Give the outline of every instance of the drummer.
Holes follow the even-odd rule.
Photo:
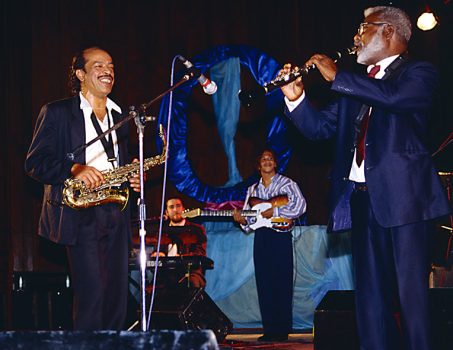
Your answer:
[[[162,245],[160,251],[159,256],[165,257],[178,256],[206,256],[206,243],[207,239],[204,227],[200,225],[190,222],[183,217],[184,206],[181,198],[177,197],[172,197],[166,200],[165,221],[161,241]],[[204,288],[206,284],[203,267],[194,268],[188,271],[186,267],[173,267],[159,270],[157,277],[157,289],[172,288],[179,286],[183,288]],[[134,269],[130,271],[129,286],[130,293],[135,301],[139,303],[141,299],[140,282],[140,271]],[[154,235],[152,230],[146,238],[147,249],[154,250],[157,244],[157,235]],[[137,235],[132,237],[132,243],[134,247],[138,249],[139,245],[139,238]],[[152,279],[151,270],[147,270],[147,279]],[[147,292],[149,293],[151,289],[151,285],[147,285]],[[138,256],[138,251],[133,254]],[[152,218],[154,222],[158,218]],[[155,252],[150,255],[156,256]],[[154,232],[158,228],[154,227]]]
[[[184,218],[182,214],[185,209],[181,197],[169,197],[166,202],[166,206],[165,215],[167,219],[163,232],[172,230],[168,227],[184,227],[188,230],[177,230],[181,232],[176,234],[172,234],[173,242],[169,244],[166,253],[162,249],[161,252],[168,256],[206,256],[206,242],[207,240],[205,230],[203,226],[191,222]],[[206,282],[202,267],[193,269],[189,272],[185,269],[171,272],[171,276],[167,276],[165,283],[166,285],[175,283],[183,285],[189,285],[195,288],[205,288]]]

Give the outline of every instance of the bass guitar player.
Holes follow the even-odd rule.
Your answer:
[[[253,258],[254,258],[255,275],[264,335],[257,340],[275,342],[287,340],[288,334],[292,328],[293,263],[292,235],[290,231],[282,232],[266,225],[255,229]],[[297,184],[290,179],[278,173],[276,157],[272,150],[264,150],[258,158],[258,170],[261,176],[260,180],[248,188],[243,210],[247,210],[257,205],[256,197],[271,204],[267,209],[260,211],[259,216],[268,219],[277,218],[296,219],[306,211],[306,202]],[[244,231],[249,232],[253,229],[253,220],[248,216],[243,216],[244,211],[236,210],[232,213],[234,220],[239,223]],[[286,204],[274,199],[284,197],[287,197]]]

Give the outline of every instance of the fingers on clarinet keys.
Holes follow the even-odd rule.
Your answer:
[[[286,71],[290,71],[292,67],[293,66],[289,63],[287,63],[283,66],[283,70]]]
[[[289,64],[285,64],[283,68],[280,71],[278,75],[278,78],[281,79],[286,75],[290,74],[292,69],[292,68],[291,64],[287,63]]]

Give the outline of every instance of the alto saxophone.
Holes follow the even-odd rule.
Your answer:
[[[93,189],[88,189],[80,179],[70,178],[65,181],[62,193],[63,197],[63,203],[68,206],[74,209],[81,209],[96,206],[107,203],[116,203],[120,205],[122,210],[125,208],[129,197],[129,190],[127,187],[123,189],[120,188],[121,184],[139,173],[139,162],[125,165],[112,170],[106,170],[102,172],[105,183]],[[163,143],[163,149],[161,154],[144,160],[144,169],[145,171],[153,167],[164,163],[166,159],[166,139],[161,125],[159,135]]]

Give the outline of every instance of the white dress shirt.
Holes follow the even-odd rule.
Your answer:
[[[114,153],[117,158],[113,165],[108,159],[108,157],[100,140],[91,145],[85,150],[86,164],[95,168],[100,171],[111,169],[118,166],[119,163],[118,146],[116,131],[113,131],[111,134],[106,136],[107,138],[112,137],[114,149]],[[85,142],[88,142],[98,136],[91,120],[91,115],[93,111],[92,107],[86,98],[79,92],[80,100],[80,109],[83,111],[85,127]],[[113,126],[112,110],[114,110],[121,114],[121,108],[114,102],[111,99],[107,98],[106,109],[107,107],[107,117],[101,122],[96,117],[96,120],[99,124],[102,131],[103,132],[107,130],[109,125]]]

